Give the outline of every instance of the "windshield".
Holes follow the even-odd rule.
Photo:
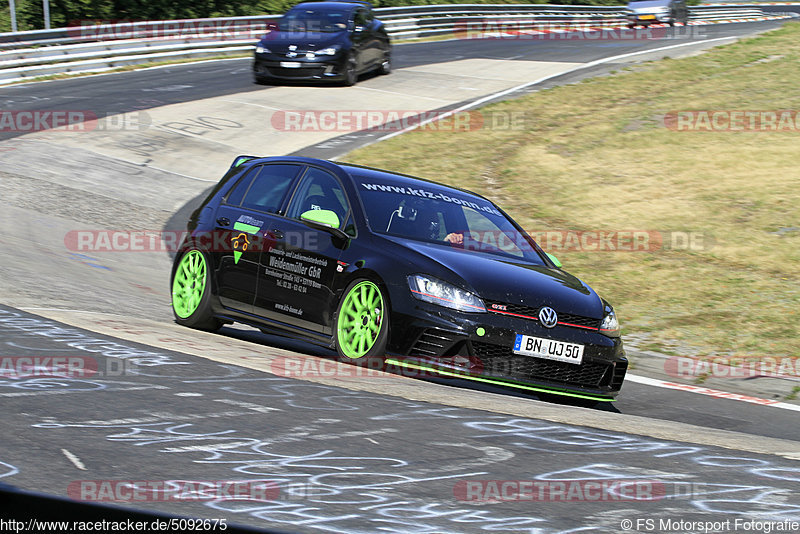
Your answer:
[[[371,177],[356,178],[370,227],[373,232],[427,242],[468,251],[480,252],[544,264],[533,240],[487,200],[467,193],[431,184],[420,184],[421,188],[412,188],[402,184],[383,181],[377,182]]]
[[[347,29],[348,13],[340,11],[325,11],[314,9],[299,9],[288,11],[279,21],[278,26],[280,31],[293,32],[338,32]]]

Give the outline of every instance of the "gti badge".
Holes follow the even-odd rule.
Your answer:
[[[556,311],[549,307],[544,307],[540,309],[538,316],[541,324],[547,328],[552,328],[556,326],[558,322],[558,317]]]

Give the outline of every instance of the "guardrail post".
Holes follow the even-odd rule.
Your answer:
[[[10,16],[11,20],[12,32],[17,32],[18,27],[17,26],[16,14],[15,5],[15,0],[9,0],[9,4]]]
[[[44,21],[45,29],[47,30],[51,29],[50,14],[49,4],[49,0],[43,0]]]

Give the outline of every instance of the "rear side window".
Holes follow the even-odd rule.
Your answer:
[[[272,213],[278,212],[293,180],[297,176],[300,166],[291,164],[274,164],[260,166],[253,169],[239,182],[228,197],[227,202],[232,205],[240,205],[245,208]]]
[[[234,206],[240,206],[245,194],[247,191],[254,177],[260,172],[261,168],[259,165],[249,170],[239,181],[228,195],[226,199],[227,203]]]

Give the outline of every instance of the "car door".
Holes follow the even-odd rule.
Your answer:
[[[383,48],[384,50],[383,36],[381,32],[381,23],[376,20],[371,9],[366,9],[365,7],[364,11],[367,30],[369,34],[368,40],[369,38],[370,61],[373,66],[377,66],[383,62],[384,56]]]
[[[331,333],[331,319],[329,311],[333,303],[334,295],[332,289],[334,279],[337,273],[337,262],[347,241],[335,236],[330,232],[313,228],[301,222],[301,214],[311,210],[328,210],[334,212],[342,228],[354,236],[356,231],[344,225],[351,220],[349,204],[340,182],[332,173],[310,165],[299,181],[284,218],[276,224],[278,237],[272,245],[264,249],[261,255],[261,269],[255,303],[255,313],[287,324],[327,334]]]
[[[215,229],[211,257],[216,272],[219,299],[223,306],[248,313],[252,313],[258,277],[261,250],[269,244],[270,236],[266,233],[270,229],[295,179],[303,167],[298,164],[269,164],[254,166],[240,179],[222,200],[215,215]]]
[[[370,55],[370,31],[366,24],[365,10],[359,8],[354,11],[353,17],[350,23],[350,38],[353,44],[353,52],[356,56],[357,60],[357,72],[363,72],[371,62]]]

